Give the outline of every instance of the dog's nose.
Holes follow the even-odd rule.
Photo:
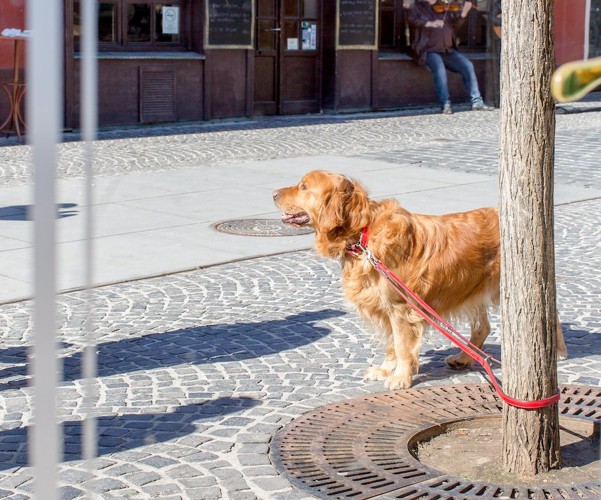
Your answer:
[[[273,198],[274,201],[278,199],[280,195],[280,191],[278,190],[274,190],[272,194]]]

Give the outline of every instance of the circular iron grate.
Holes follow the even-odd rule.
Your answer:
[[[298,418],[279,432],[274,438],[271,448],[272,460],[279,471],[298,487],[320,498],[342,498],[365,499],[374,497],[408,499],[478,499],[505,498],[546,499],[601,498],[601,482],[565,486],[507,486],[453,477],[422,464],[409,451],[415,443],[415,436],[432,427],[439,427],[446,423],[500,416],[502,404],[490,386],[483,384],[444,386],[375,394],[351,399],[328,405]],[[560,414],[562,418],[576,418],[591,422],[597,433],[601,418],[601,387],[563,386],[561,390]]]
[[[214,223],[211,227],[220,232],[231,234],[249,236],[271,237],[290,236],[295,236],[313,233],[313,229],[309,227],[296,227],[284,224],[280,219],[241,219],[239,220],[231,220]]]

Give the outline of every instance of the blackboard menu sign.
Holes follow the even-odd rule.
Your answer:
[[[253,0],[206,0],[207,10],[206,17],[206,46],[217,48],[253,48],[253,23],[254,19]]]
[[[338,19],[337,44],[340,49],[360,48],[369,49],[373,49],[377,48],[377,26],[378,12],[377,8],[379,0],[338,0],[338,10],[337,8]]]

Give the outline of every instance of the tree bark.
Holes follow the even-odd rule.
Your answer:
[[[503,0],[503,32],[501,62],[501,127],[499,171],[502,269],[501,274],[501,319],[504,390],[517,399],[532,400],[551,396],[557,391],[556,334],[556,294],[555,285],[553,197],[555,124],[554,102],[550,94],[550,81],[554,67],[553,44],[553,0]],[[559,424],[558,408],[555,404],[539,410],[523,410],[505,405],[503,412],[503,462],[505,471],[522,475],[534,475],[560,466]]]

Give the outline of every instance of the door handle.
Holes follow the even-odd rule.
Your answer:
[[[270,32],[279,32],[283,29],[279,28],[274,28],[272,29],[266,29],[263,31]]]

